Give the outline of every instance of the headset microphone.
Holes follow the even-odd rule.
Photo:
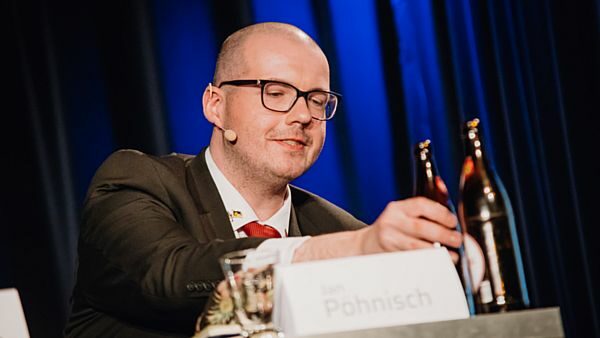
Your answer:
[[[230,129],[225,129],[215,124],[213,125],[222,131],[223,131],[225,139],[231,143],[233,143],[237,140],[237,136],[236,132]]]
[[[234,131],[230,129],[226,129],[225,131],[224,129],[224,135],[225,139],[231,143],[234,143],[237,139],[237,135]]]

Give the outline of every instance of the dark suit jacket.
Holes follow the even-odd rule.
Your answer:
[[[217,259],[226,252],[258,246],[265,239],[253,238],[236,239],[226,211],[206,165],[204,151],[197,156],[174,154],[163,157],[155,157],[131,150],[122,150],[111,155],[98,170],[91,183],[83,211],[78,248],[78,263],[77,280],[72,299],[72,312],[64,334],[70,337],[190,337],[193,333],[195,322],[215,286],[223,277]],[[314,235],[361,228],[365,225],[343,210],[320,197],[292,186],[292,208],[289,232],[291,236]]]

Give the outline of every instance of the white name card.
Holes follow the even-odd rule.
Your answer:
[[[468,318],[469,314],[467,302],[456,270],[446,249],[442,247],[429,249],[327,260],[276,267],[276,288],[274,314],[275,325],[284,331],[287,337],[292,337],[437,321]]]
[[[5,338],[22,338],[29,337],[29,334],[25,318],[21,304],[19,295],[16,289],[0,289],[0,337]]]

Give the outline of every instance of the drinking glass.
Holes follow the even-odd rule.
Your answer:
[[[242,329],[242,336],[256,338],[283,337],[282,333],[275,328],[272,321],[274,286],[274,266],[278,261],[277,252],[252,249],[231,252],[222,256],[220,261],[234,306],[235,315]]]

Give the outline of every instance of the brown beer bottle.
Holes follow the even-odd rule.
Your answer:
[[[449,209],[452,213],[456,213],[445,184],[438,172],[433,153],[432,145],[430,140],[425,140],[414,145],[414,154],[415,166],[414,195],[426,197],[439,203]],[[451,248],[446,248],[457,253],[459,257],[459,261],[455,265],[460,279],[465,291],[470,308],[472,308],[472,300],[470,296],[470,280],[468,264],[463,245],[459,249]],[[461,232],[460,224],[458,224],[456,231]]]
[[[504,312],[510,310],[524,308],[528,301],[524,301],[524,296],[526,292],[523,275],[522,264],[517,261],[518,253],[518,243],[514,227],[514,218],[508,197],[505,192],[501,182],[487,161],[481,140],[479,119],[475,119],[466,123],[463,132],[465,151],[466,155],[461,174],[458,215],[464,233],[475,238],[477,245],[466,245],[466,252],[469,262],[476,313]]]
[[[451,207],[448,191],[444,182],[439,175],[435,164],[431,142],[428,139],[416,144],[414,149],[415,163],[415,173],[414,196],[422,196],[433,200],[445,206],[454,212]]]

